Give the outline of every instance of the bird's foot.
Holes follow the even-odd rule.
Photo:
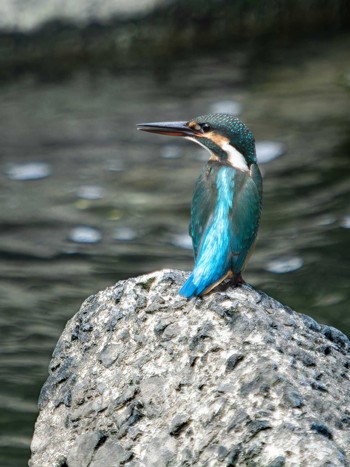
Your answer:
[[[231,284],[234,286],[240,286],[245,284],[245,282],[241,274],[242,273],[237,273],[239,274],[234,274],[232,278],[231,279]]]
[[[235,274],[234,275],[231,271],[231,274],[225,277],[221,283],[217,286],[217,290],[224,291],[232,287],[239,287],[245,284],[247,284],[246,283],[242,277],[241,273]]]
[[[230,287],[237,287],[241,286],[246,283],[245,282],[242,277],[241,273],[234,274],[232,271],[228,271],[226,275],[221,278],[216,282],[210,286],[201,294],[200,295],[201,299],[205,295],[211,292],[214,288],[219,291],[224,291],[228,289]]]

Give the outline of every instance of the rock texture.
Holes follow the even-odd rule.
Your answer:
[[[40,410],[32,443],[32,467],[164,466],[318,466],[348,466],[350,459],[350,388],[349,375],[350,359],[348,338],[336,329],[320,325],[310,318],[297,313],[247,285],[236,289],[229,288],[189,302],[176,294],[185,279],[185,273],[167,270],[123,281],[87,299],[79,311],[68,323],[56,347],[50,366],[50,375],[41,392],[39,404]]]

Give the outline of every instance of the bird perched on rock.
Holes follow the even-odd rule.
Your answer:
[[[212,114],[198,117],[187,122],[163,122],[139,124],[137,128],[144,131],[186,138],[197,143],[209,151],[210,157],[196,183],[192,201],[190,229],[193,244],[195,264],[193,271],[178,293],[189,298],[206,294],[228,277],[236,284],[243,283],[241,274],[247,263],[255,243],[260,219],[262,196],[262,180],[257,162],[254,136],[245,124],[233,115],[225,114]]]

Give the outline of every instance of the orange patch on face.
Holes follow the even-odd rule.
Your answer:
[[[204,137],[211,140],[220,147],[222,148],[226,143],[229,143],[229,139],[213,131],[205,133],[197,136]]]
[[[209,139],[212,141],[221,148],[222,148],[224,144],[229,142],[229,139],[221,135],[214,132],[215,131],[211,131],[206,133],[200,134],[198,134],[197,137],[201,137]],[[220,158],[212,152],[209,160],[214,161],[220,161]]]
[[[194,120],[188,123],[188,127],[194,130],[199,131],[201,130],[201,128],[199,124],[195,121]]]

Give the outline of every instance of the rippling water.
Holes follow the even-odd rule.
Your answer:
[[[35,418],[38,393],[46,377],[50,355],[66,321],[77,311],[84,298],[118,280],[164,267],[190,270],[192,266],[192,253],[187,233],[191,195],[195,180],[206,157],[199,147],[169,138],[135,132],[137,122],[186,119],[215,110],[238,112],[256,134],[264,177],[264,209],[258,244],[245,276],[247,281],[297,310],[312,315],[320,321],[350,332],[349,297],[349,239],[350,65],[348,57],[350,36],[326,42],[311,42],[262,54],[248,49],[225,54],[215,59],[209,57],[177,62],[161,73],[154,72],[115,76],[101,75],[92,77],[81,75],[61,84],[38,84],[30,79],[1,87],[0,96],[1,260],[0,298],[1,310],[0,466],[17,466],[26,463]]]

